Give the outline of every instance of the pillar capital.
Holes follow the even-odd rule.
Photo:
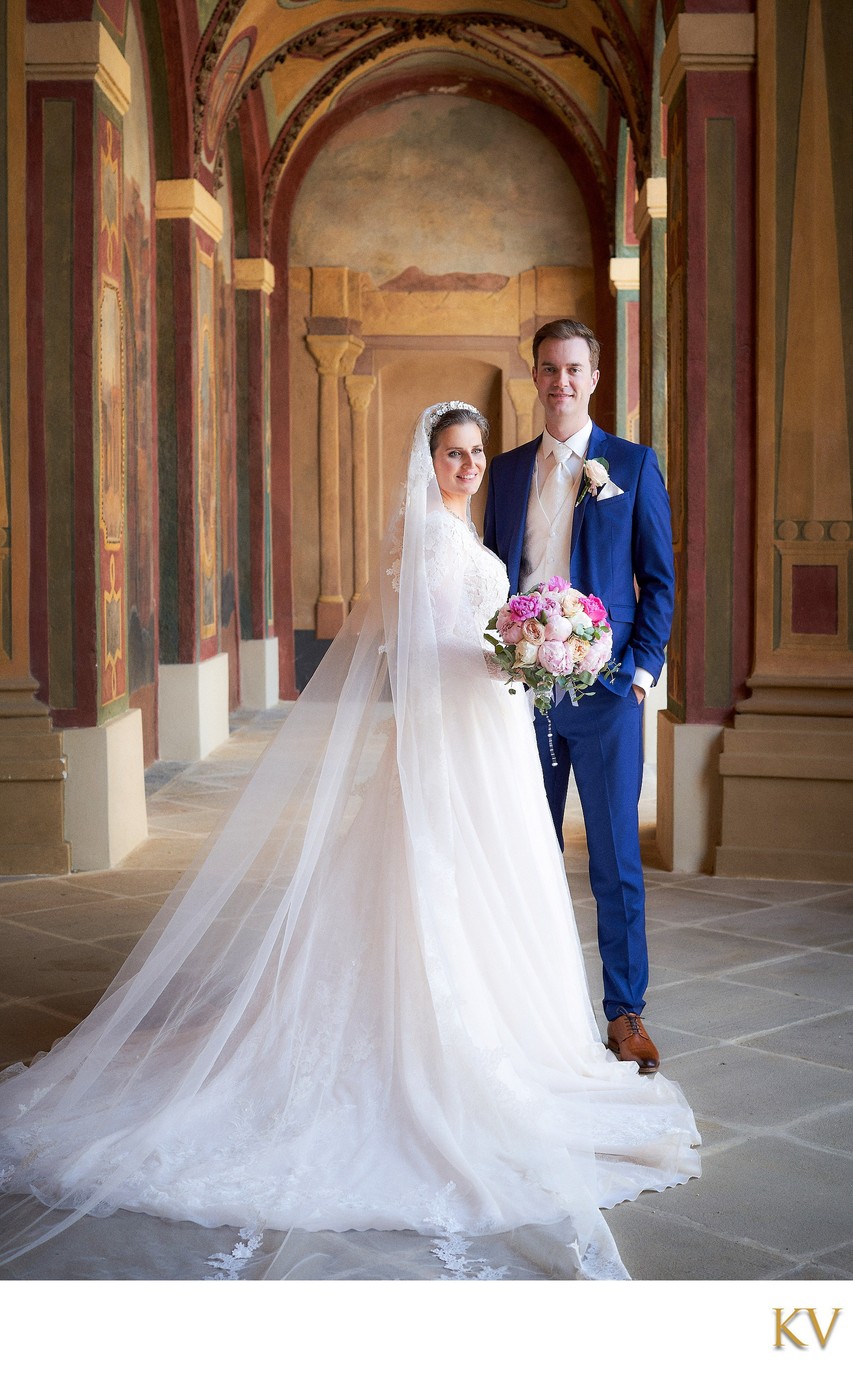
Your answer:
[[[32,80],[53,80],[58,81],[93,80],[122,117],[131,104],[131,68],[105,26],[96,21],[63,23],[27,23],[25,45],[27,77]]]
[[[365,374],[361,375],[349,374],[345,379],[345,386],[352,411],[367,412],[377,379],[372,375]]]
[[[234,260],[234,287],[239,290],[256,290],[270,296],[275,288],[275,267],[267,258],[245,258]]]
[[[349,373],[353,365],[364,347],[364,342],[351,335],[327,335],[307,334],[306,343],[321,376],[341,377]]]
[[[196,179],[159,180],[155,192],[155,215],[157,220],[172,219],[185,219],[195,224],[217,243],[221,240],[223,232],[223,211],[216,198]]]
[[[756,58],[756,38],[755,15],[751,13],[681,13],[675,19],[661,57],[660,70],[661,101],[667,105],[671,104],[688,71],[745,71],[754,67]]]
[[[636,238],[641,240],[652,220],[665,220],[667,213],[667,184],[665,176],[646,179],[639,193],[634,212],[634,227]]]
[[[611,257],[609,264],[609,280],[611,292],[614,296],[621,290],[639,290],[639,281],[640,263],[639,256]]]

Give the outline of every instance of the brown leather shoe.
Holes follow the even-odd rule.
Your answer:
[[[620,1061],[632,1061],[638,1064],[640,1074],[654,1074],[660,1067],[660,1057],[657,1049],[645,1029],[640,1015],[626,1011],[607,1024],[607,1048],[615,1053]]]

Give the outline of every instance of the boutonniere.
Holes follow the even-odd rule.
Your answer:
[[[582,472],[582,480],[575,506],[579,505],[588,492],[595,498],[608,481],[609,464],[605,458],[584,460]]]

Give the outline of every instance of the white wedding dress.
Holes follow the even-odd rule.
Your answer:
[[[345,654],[338,700],[323,686],[301,704],[301,727],[271,746],[235,815],[85,1023],[27,1070],[19,1068],[0,1085],[0,1173],[11,1205],[6,1255],[28,1262],[60,1245],[65,1275],[85,1275],[79,1256],[122,1238],[118,1275],[199,1275],[207,1230],[226,1225],[244,1229],[235,1251],[217,1234],[225,1274],[280,1276],[626,1277],[600,1209],[698,1175],[696,1123],[679,1089],[661,1075],[645,1078],[605,1050],[593,1017],[565,874],[545,800],[529,709],[486,665],[482,629],[509,592],[504,568],[467,525],[430,498],[412,515],[412,463],[406,526],[386,547],[385,618],[362,614]],[[163,1233],[172,1257],[160,1274],[134,1260],[134,1216],[206,1226]],[[102,1231],[75,1254],[69,1222]],[[411,630],[424,618],[435,644],[433,653]],[[409,597],[393,632],[386,609]],[[288,806],[276,814],[277,782]]]

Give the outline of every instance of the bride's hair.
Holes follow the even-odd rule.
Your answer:
[[[478,425],[484,445],[488,441],[490,429],[489,422],[474,406],[463,405],[441,410],[436,406],[430,419],[429,441],[431,454],[434,454],[440,434],[446,429],[451,426],[473,422]]]

